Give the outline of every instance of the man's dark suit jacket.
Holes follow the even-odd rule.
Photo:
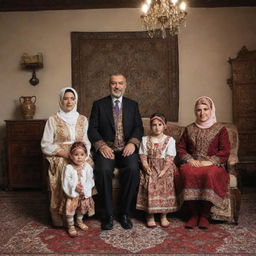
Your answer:
[[[92,109],[89,123],[88,134],[89,139],[96,150],[105,143],[110,144],[114,142],[115,138],[115,127],[113,113],[112,99],[110,95],[106,97],[101,99],[94,102]],[[125,144],[130,142],[134,144],[138,147],[144,132],[141,118],[138,106],[138,103],[130,99],[123,97],[122,102],[122,112],[124,136]]]

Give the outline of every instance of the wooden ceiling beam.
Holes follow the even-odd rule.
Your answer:
[[[204,7],[208,8],[219,7],[235,7],[252,6],[256,6],[256,0],[188,0],[188,5],[191,7]]]
[[[4,12],[9,11],[31,11],[54,10],[61,10],[84,9],[89,9],[122,8],[140,8],[144,1],[142,0],[87,0],[0,0],[0,11]],[[220,7],[231,7],[252,6],[256,6],[256,0],[186,0],[189,7],[201,7],[205,8]]]

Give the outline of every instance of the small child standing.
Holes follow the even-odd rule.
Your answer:
[[[91,166],[86,162],[88,155],[86,147],[84,143],[80,142],[75,142],[71,147],[70,152],[70,156],[71,164],[67,165],[65,170],[62,176],[62,187],[65,194],[65,197],[61,204],[60,213],[66,216],[66,219],[68,227],[68,234],[72,237],[76,237],[78,234],[76,230],[74,224],[78,227],[83,230],[87,230],[88,226],[84,224],[83,219],[82,221],[84,215],[92,216],[95,212],[94,207],[94,202],[92,196],[92,188],[94,187],[93,170]],[[74,216],[76,213],[76,223],[74,223]]]
[[[148,227],[156,227],[155,214],[160,213],[160,225],[163,227],[168,227],[170,223],[167,218],[167,213],[177,211],[177,204],[175,195],[174,180],[174,173],[177,169],[173,161],[176,154],[175,144],[175,140],[171,137],[164,134],[166,127],[167,121],[164,115],[160,113],[156,113],[151,116],[150,120],[151,136],[144,136],[140,146],[139,153],[143,169],[141,172],[141,176],[137,200],[136,209],[147,212],[146,222]]]

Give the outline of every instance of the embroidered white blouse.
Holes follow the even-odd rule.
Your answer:
[[[65,171],[63,172],[62,179],[62,186],[63,190],[68,197],[75,198],[79,196],[79,193],[75,191],[77,185],[79,181],[78,175],[76,170],[74,169],[72,165],[68,164],[70,165],[67,165]],[[93,170],[91,166],[87,163],[85,163],[85,165],[82,171],[80,182],[84,189],[83,192],[85,196],[85,198],[88,198],[92,196],[92,189],[95,185],[93,177]]]
[[[55,154],[58,149],[62,149],[58,146],[60,146],[60,144],[73,144],[76,140],[76,124],[73,124],[65,123],[68,128],[68,130],[69,136],[67,136],[67,141],[63,142],[61,142],[55,141],[56,129],[56,122],[54,116],[51,116],[47,121],[45,127],[43,135],[41,142],[41,148],[44,154],[51,156]],[[85,118],[83,132],[83,139],[82,141],[86,144],[87,150],[87,152],[90,152],[91,146],[91,144],[88,138],[87,134],[88,126],[88,122],[87,118]]]
[[[175,141],[172,136],[170,138],[164,150],[162,150],[161,157],[159,158],[164,158],[168,155],[173,157],[176,156],[176,152]],[[139,150],[139,154],[148,155],[148,152],[147,143],[149,139],[149,136],[143,136],[142,138],[142,142],[141,142]],[[162,138],[158,139],[158,138],[152,136],[151,139],[152,143],[155,144],[162,144],[166,138],[168,136],[164,135],[163,134]]]

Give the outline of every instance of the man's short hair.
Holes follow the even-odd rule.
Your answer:
[[[112,75],[113,76],[123,76],[126,84],[126,78],[123,74],[119,72],[115,72],[115,73],[110,74],[109,79],[109,85],[110,83]]]

